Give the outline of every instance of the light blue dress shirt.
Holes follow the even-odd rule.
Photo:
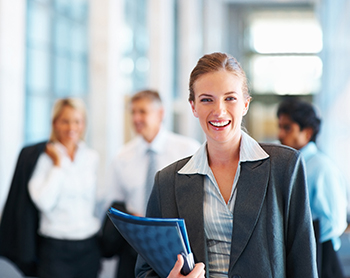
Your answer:
[[[233,214],[236,195],[236,187],[240,175],[241,163],[247,161],[253,161],[265,159],[269,156],[260,146],[256,141],[243,131],[240,148],[240,159],[232,187],[231,196],[227,204],[221,194],[217,183],[208,163],[206,141],[188,162],[179,172],[179,174],[197,174],[205,175],[204,184],[204,223],[205,233],[207,240],[207,245],[209,264],[210,277],[228,277],[228,270],[230,258],[232,230],[233,224]]]
[[[323,242],[330,240],[332,240],[334,248],[337,251],[340,247],[340,235],[343,233],[347,226],[347,200],[346,183],[340,172],[332,161],[324,154],[318,150],[316,145],[314,142],[310,142],[300,150],[306,163],[306,168],[307,180],[310,204],[313,220],[319,219],[320,224],[320,241]]]

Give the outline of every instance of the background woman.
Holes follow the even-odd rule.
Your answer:
[[[292,149],[278,145],[266,144],[259,144],[241,129],[243,116],[247,113],[251,99],[248,92],[246,76],[236,59],[224,53],[213,53],[202,57],[192,71],[189,84],[190,94],[189,99],[194,116],[198,118],[207,140],[192,157],[178,161],[157,173],[147,212],[150,217],[185,218],[191,246],[196,262],[204,262],[206,274],[202,263],[197,263],[194,269],[187,277],[255,277],[317,277],[314,237],[306,187],[304,170],[300,155]],[[140,256],[135,270],[138,277],[159,277]],[[179,255],[178,260],[168,277],[183,277],[180,273],[183,261]]]
[[[68,98],[59,100],[54,104],[52,120],[52,130],[49,143],[40,143],[23,149],[19,157],[4,212],[4,216],[1,227],[1,254],[15,262],[26,275],[55,278],[56,277],[97,277],[99,266],[100,255],[96,235],[100,227],[99,219],[95,216],[96,196],[96,175],[98,163],[98,154],[93,150],[89,149],[83,141],[86,118],[86,113],[83,101],[79,99]]]
[[[29,183],[29,192],[34,204],[38,207],[40,214],[39,232],[40,236],[39,261],[39,277],[97,277],[100,255],[96,235],[100,227],[99,219],[95,216],[96,196],[96,176],[98,161],[97,152],[88,148],[83,140],[86,118],[84,103],[78,99],[64,99],[56,101],[53,111],[51,140],[46,146],[45,153],[41,154]]]

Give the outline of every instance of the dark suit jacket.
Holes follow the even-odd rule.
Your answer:
[[[38,241],[38,237],[37,233],[39,217],[38,211],[31,199],[28,190],[28,183],[32,174],[39,156],[45,149],[46,141],[38,144],[23,148],[20,153],[17,163],[6,203],[4,209],[0,226],[0,255],[6,257],[15,263],[23,272],[26,276],[36,276],[37,249]]]
[[[317,277],[315,242],[306,186],[306,182],[303,163],[299,153],[291,148],[269,144],[261,144],[270,157],[261,161],[245,162],[241,164],[241,174],[238,182],[237,195],[233,216],[233,225],[229,277],[256,278],[285,277],[306,278]],[[184,218],[186,223],[192,250],[196,262],[203,262],[208,265],[203,215],[203,199],[204,193],[203,186],[204,176],[198,174],[188,175],[181,175],[177,173],[187,162],[189,158],[177,162],[157,173],[153,190],[150,199],[147,211],[147,216],[156,217]],[[159,277],[139,255],[136,267],[137,277]],[[208,278],[209,270],[205,269]]]

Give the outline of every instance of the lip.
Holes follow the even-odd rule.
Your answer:
[[[74,137],[78,135],[78,132],[74,131],[70,131],[65,134],[69,137]]]

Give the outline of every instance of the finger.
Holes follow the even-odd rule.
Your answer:
[[[48,156],[52,159],[54,165],[56,166],[60,166],[60,155],[56,147],[53,143],[48,143],[46,146],[45,152],[46,152]]]
[[[176,269],[176,273],[180,272],[182,268],[184,263],[184,259],[183,259],[182,255],[178,254],[177,256],[177,260],[175,264],[174,269]]]
[[[182,255],[178,254],[180,255],[177,255],[177,260],[173,268],[169,274],[168,278],[169,277],[178,277],[183,266],[184,261]]]
[[[204,263],[197,263],[194,268],[188,276],[190,277],[197,278],[204,278],[205,276],[205,267]]]
[[[52,143],[48,143],[46,146],[46,150],[45,148],[46,152],[50,152],[50,153],[54,152],[55,148],[53,144]]]

